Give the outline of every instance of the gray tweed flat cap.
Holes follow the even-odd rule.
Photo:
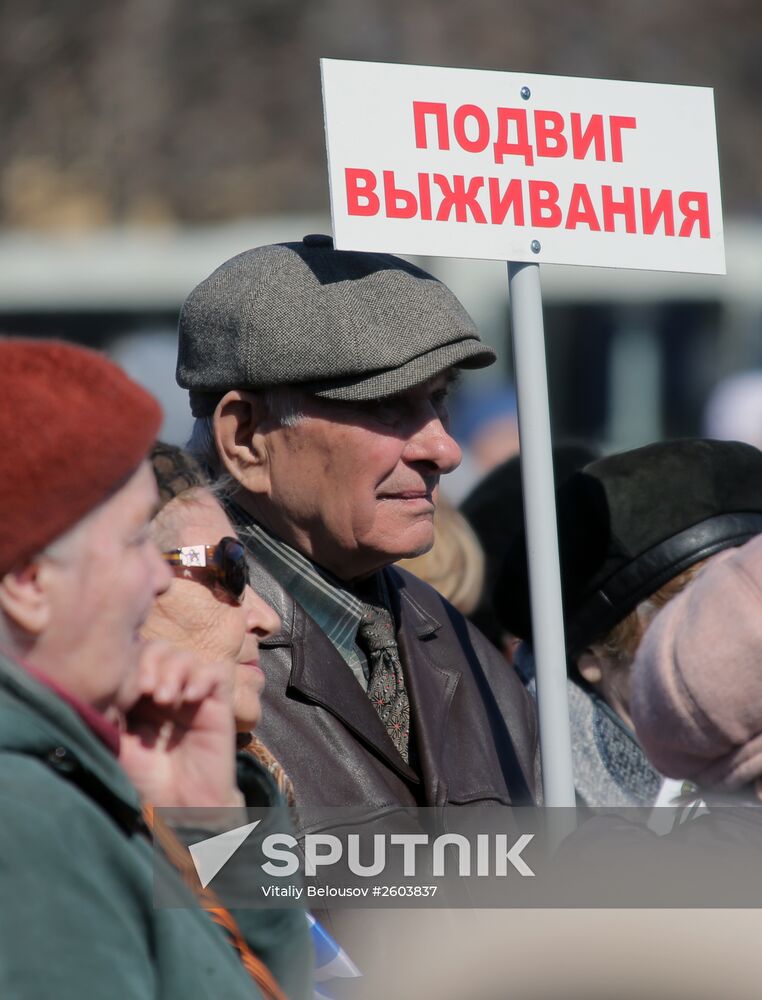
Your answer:
[[[473,321],[450,290],[428,273],[395,256],[334,250],[330,236],[312,235],[299,242],[270,245],[249,250],[225,262],[193,290],[182,307],[179,324],[178,384],[190,390],[193,414],[201,417],[212,412],[221,395],[232,388],[253,389],[294,384],[316,395],[339,400],[364,400],[382,398],[416,386],[449,367],[481,368],[495,361],[495,353],[479,339]]]

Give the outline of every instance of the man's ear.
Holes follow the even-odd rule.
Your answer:
[[[257,394],[243,390],[231,390],[223,396],[217,405],[213,417],[214,436],[218,454],[227,472],[231,475],[248,491],[253,494],[266,493],[269,487],[269,458],[266,436],[263,427],[267,415],[261,399]]]
[[[11,630],[31,638],[41,635],[47,627],[50,620],[50,607],[48,597],[42,579],[42,570],[40,562],[31,562],[21,567],[12,569],[0,579],[0,609],[4,614]]]
[[[603,676],[603,671],[599,657],[591,648],[587,648],[577,659],[577,668],[580,675],[592,688],[601,683]]]

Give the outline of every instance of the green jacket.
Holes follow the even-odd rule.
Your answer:
[[[222,932],[195,903],[189,890],[178,888],[187,898],[186,908],[154,909],[153,889],[155,854],[143,826],[138,795],[116,759],[70,707],[13,662],[0,655],[0,997],[9,1000],[98,1000],[102,998],[182,1000],[250,1000],[262,996]],[[238,911],[235,916],[250,947],[265,961],[289,997],[300,1000],[311,995],[311,948],[306,919],[301,911]]]

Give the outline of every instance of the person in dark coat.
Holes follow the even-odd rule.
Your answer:
[[[710,907],[727,917],[726,907],[758,907],[762,898],[762,807],[762,536],[758,535],[739,547],[722,550],[705,561],[691,582],[656,614],[645,631],[630,671],[630,709],[638,739],[655,769],[680,783],[669,822],[655,835],[633,809],[629,815],[600,815],[587,822],[562,846],[564,886],[583,896],[587,886],[600,885],[624,906]]]
[[[663,778],[643,752],[635,735],[630,712],[630,672],[642,637],[653,616],[688,584],[709,556],[744,543],[762,531],[762,454],[755,447],[737,442],[688,439],[657,443],[595,460],[571,475],[557,490],[559,545],[569,673],[569,696],[575,781],[579,801],[590,806],[652,806],[662,790]],[[495,607],[505,627],[531,644],[532,626],[523,531],[506,557],[495,591]]]
[[[460,504],[460,510],[475,532],[485,554],[484,584],[478,605],[467,615],[484,635],[513,663],[520,639],[505,629],[494,607],[495,591],[505,559],[524,527],[523,493],[520,458],[518,453],[492,469],[469,493]],[[572,474],[599,457],[597,452],[583,443],[570,442],[553,445],[552,453],[554,481],[557,488]]]
[[[261,736],[294,781],[297,802],[318,806],[423,806],[533,803],[536,787],[536,730],[532,703],[515,674],[482,635],[430,587],[392,564],[430,548],[439,479],[458,465],[461,451],[447,432],[447,391],[456,369],[489,365],[495,354],[479,340],[470,317],[448,289],[430,275],[395,256],[335,251],[330,237],[313,235],[300,242],[255,248],[224,263],[192,292],[181,309],[177,381],[188,390],[197,423],[189,446],[229,491],[227,509],[252,557],[254,589],[274,607],[283,622],[279,634],[262,641],[261,662],[267,678]]]

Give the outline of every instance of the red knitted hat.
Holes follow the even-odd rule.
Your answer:
[[[44,548],[125,483],[146,456],[158,432],[163,414],[156,400],[103,355],[61,341],[0,338],[0,574]]]

